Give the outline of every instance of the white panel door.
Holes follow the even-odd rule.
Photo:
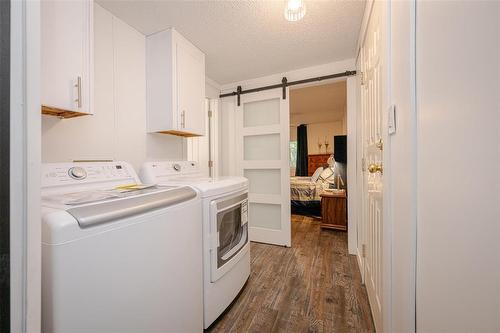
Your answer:
[[[236,107],[235,126],[237,166],[237,173],[249,179],[249,235],[251,241],[287,246],[291,246],[290,193],[289,185],[290,181],[289,154],[289,99],[282,100],[282,90],[277,89],[241,96],[241,105]]]
[[[364,158],[363,187],[363,221],[362,225],[363,251],[364,257],[363,261],[364,279],[371,307],[374,323],[377,331],[382,332],[383,315],[382,311],[383,305],[383,209],[383,144],[382,121],[383,95],[385,91],[383,79],[384,62],[383,49],[385,34],[383,30],[383,10],[384,6],[380,3],[375,3],[370,18],[365,40],[361,50],[360,61],[362,76],[361,96],[362,122],[362,145]]]

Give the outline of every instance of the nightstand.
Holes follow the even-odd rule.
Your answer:
[[[333,229],[338,230],[347,231],[347,198],[345,193],[330,193],[326,192],[321,195],[321,207],[322,219],[321,228]]]

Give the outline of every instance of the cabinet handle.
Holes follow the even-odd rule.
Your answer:
[[[77,107],[80,108],[82,107],[82,101],[81,82],[81,78],[79,75],[77,78],[77,82],[75,85],[75,86],[77,89],[77,99],[75,99],[75,102],[77,102]]]
[[[183,110],[181,114],[181,127],[184,128],[185,128],[185,110]]]

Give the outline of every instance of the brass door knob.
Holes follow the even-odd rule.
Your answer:
[[[381,164],[377,164],[373,163],[368,166],[368,171],[373,174],[374,173],[380,172],[382,175],[383,171],[383,168]]]

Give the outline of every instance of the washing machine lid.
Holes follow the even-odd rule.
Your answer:
[[[59,244],[109,230],[120,228],[134,222],[130,218],[142,216],[142,220],[147,219],[148,214],[156,214],[155,211],[175,206],[199,198],[197,191],[188,186],[150,189],[139,194],[128,195],[124,197],[104,200],[80,205],[65,205],[58,207],[42,206],[42,242],[46,244]]]
[[[160,190],[156,185],[125,185],[112,188],[95,189],[87,190],[82,190],[71,192],[58,192],[47,194],[42,193],[42,206],[65,210],[76,207],[89,204],[95,204],[111,200],[135,196],[146,195]],[[175,185],[168,188],[163,187],[161,190],[168,190],[170,188],[175,188]]]
[[[194,189],[188,186],[163,187],[159,188],[155,186],[146,189],[126,192],[112,191],[90,191],[71,193],[49,197],[45,197],[42,204],[45,209],[49,208],[49,211],[62,210],[73,216],[81,228],[84,228],[117,220],[135,215],[170,206],[195,198],[197,193]]]
[[[77,220],[81,228],[89,227],[149,212],[158,209],[169,207],[195,198],[197,194],[191,187],[179,187],[174,189],[164,190],[155,190],[146,194],[134,195],[116,200],[108,200],[98,204],[84,205],[68,209],[67,212]]]

